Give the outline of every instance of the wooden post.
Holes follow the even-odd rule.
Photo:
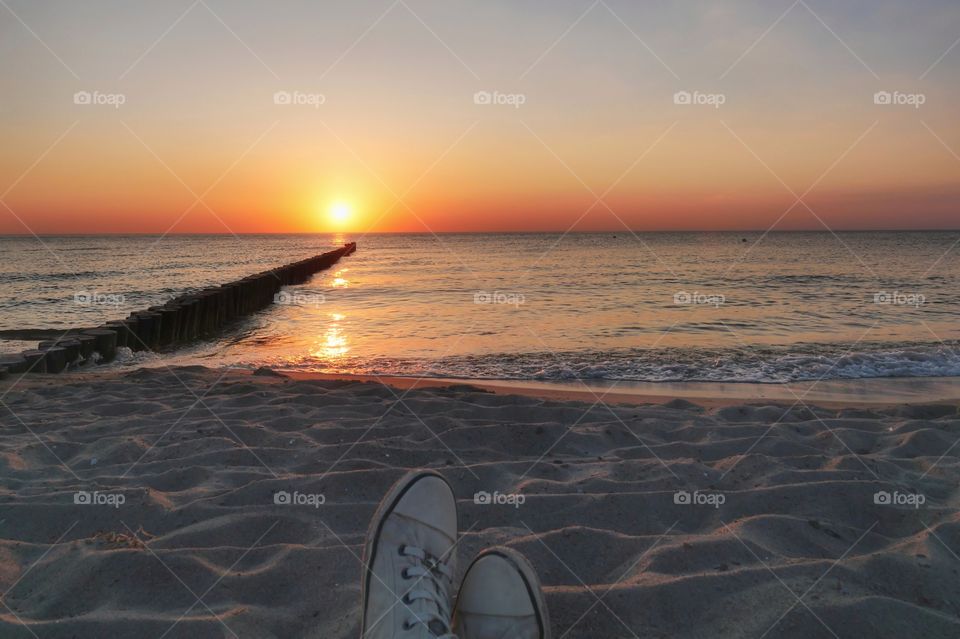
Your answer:
[[[58,346],[49,346],[49,347],[37,349],[43,352],[43,358],[45,362],[45,372],[50,373],[59,373],[66,369],[68,362],[66,349]]]
[[[77,335],[74,339],[79,343],[80,349],[80,356],[84,361],[89,360],[95,350],[96,337],[88,335]]]
[[[126,321],[122,320],[117,320],[115,321],[110,321],[105,323],[104,325],[117,332],[117,347],[129,347],[128,341],[130,337]]]
[[[180,311],[179,307],[161,307],[156,311],[161,317],[161,329],[158,346],[162,347],[168,347],[174,343],[177,330]]]
[[[162,326],[161,325],[162,317],[159,313],[148,311],[144,311],[136,314],[141,321],[141,328],[145,331],[144,342],[149,350],[154,350],[159,343]],[[145,321],[146,326],[142,325]]]
[[[146,346],[142,337],[140,325],[140,320],[136,313],[132,313],[124,322],[126,327],[125,331],[126,333],[126,346],[135,352],[145,350]]]
[[[41,350],[28,350],[22,352],[22,356],[26,360],[27,366],[26,370],[23,372],[38,373],[46,373],[45,352]]]
[[[9,373],[14,374],[21,374],[26,372],[28,364],[22,354],[9,354],[5,355],[0,355],[0,365],[8,370]]]
[[[57,346],[65,350],[66,365],[74,365],[80,358],[80,341],[70,338],[64,338],[65,339],[43,341],[39,343],[38,350],[47,350]]]
[[[183,341],[191,341],[196,339],[199,334],[199,322],[200,302],[196,297],[190,296],[183,301],[184,308],[186,312],[186,318],[184,326],[184,330]]]
[[[110,330],[105,327],[101,328],[83,331],[83,334],[95,337],[95,349],[100,355],[104,363],[112,361],[115,357],[116,353],[117,333],[115,330]]]
[[[154,315],[148,312],[136,312],[133,316],[137,321],[137,329],[136,333],[138,344],[140,350],[150,350],[152,347],[152,342],[156,321]]]

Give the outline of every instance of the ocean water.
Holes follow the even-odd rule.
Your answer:
[[[422,234],[215,236],[2,237],[0,241],[0,330],[91,326],[161,302],[170,297],[328,250],[347,241],[358,241],[358,251],[304,285],[287,289],[281,303],[237,323],[222,335],[171,353],[124,353],[114,367],[167,364],[271,366],[320,372],[506,379],[773,382],[843,378],[960,376],[960,232],[770,233],[619,233],[603,234]],[[24,343],[0,340],[0,350],[20,350]]]

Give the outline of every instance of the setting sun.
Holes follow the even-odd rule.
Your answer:
[[[350,205],[344,202],[334,202],[329,209],[329,218],[335,223],[341,224],[350,219],[352,211]]]

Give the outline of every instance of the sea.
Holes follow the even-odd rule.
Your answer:
[[[433,234],[4,236],[0,238],[0,330],[89,328],[193,290],[216,285],[357,241],[358,251],[303,285],[285,288],[272,306],[229,327],[224,333],[167,353],[122,353],[110,368],[169,365],[269,367],[324,373],[548,381],[595,380],[742,382],[778,383],[804,380],[960,376],[960,232],[814,232],[624,233]],[[0,350],[12,352],[35,346],[35,342],[3,339]]]

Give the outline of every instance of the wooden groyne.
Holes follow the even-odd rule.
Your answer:
[[[97,328],[64,330],[62,338],[39,342],[37,348],[13,355],[0,356],[0,379],[9,374],[20,374],[29,372],[56,373],[87,362],[105,363],[114,359],[118,348],[127,347],[134,351],[169,351],[194,340],[215,335],[231,322],[256,312],[272,304],[283,286],[303,283],[316,273],[332,266],[342,257],[352,254],[356,249],[356,242],[351,242],[335,250],[221,285],[179,296],[162,305],[131,313],[127,319],[107,322]]]

